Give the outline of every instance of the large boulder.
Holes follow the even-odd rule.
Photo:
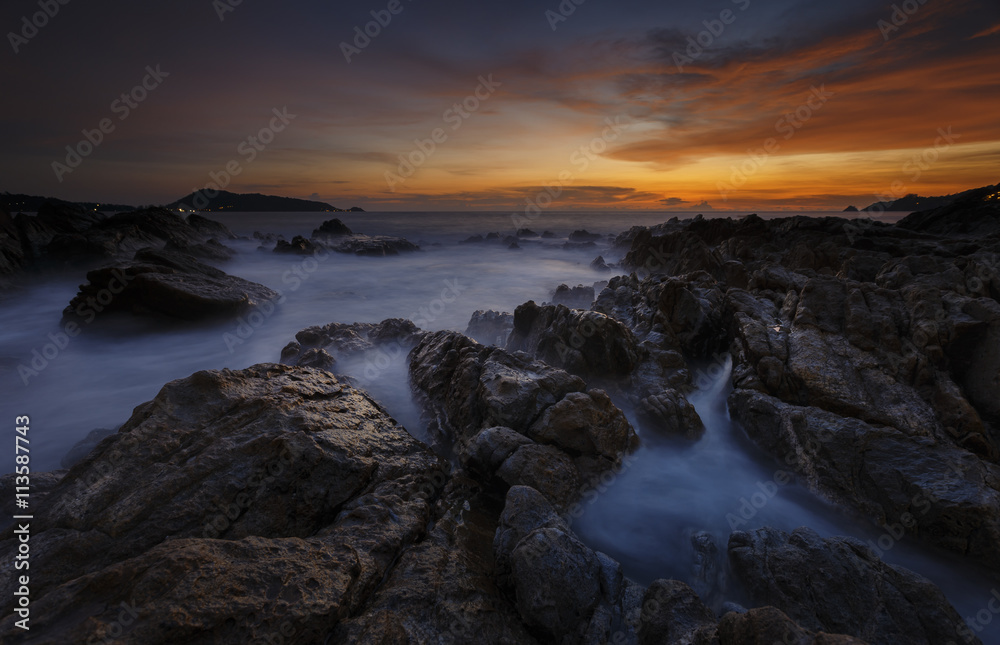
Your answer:
[[[757,605],[773,605],[807,630],[850,635],[874,644],[907,643],[917,645],[936,645],[955,641],[960,636],[965,643],[980,643],[935,585],[909,570],[882,562],[873,551],[852,538],[822,538],[810,529],[800,528],[789,534],[768,527],[751,532],[736,532],[729,539],[729,553],[732,567]]]
[[[132,262],[93,270],[87,273],[88,284],[83,285],[64,312],[64,316],[78,318],[90,323],[103,311],[126,311],[137,314],[156,314],[174,318],[193,320],[223,316],[234,316],[267,302],[274,304],[280,299],[280,294],[262,285],[229,275],[218,269],[201,263],[185,253],[151,249],[145,249],[136,253]]]
[[[983,461],[952,443],[928,437],[912,437],[892,427],[872,425],[856,419],[842,417],[819,409],[794,406],[758,392],[736,389],[729,398],[730,408],[750,436],[762,449],[781,459],[816,493],[857,509],[879,524],[996,566],[1000,566],[1000,467]]]
[[[602,313],[570,309],[562,305],[539,306],[530,301],[517,307],[514,314],[513,329],[505,347],[510,352],[524,351],[549,364],[589,379],[610,379],[627,377],[640,362],[640,353],[632,332],[622,323]]]
[[[323,642],[341,621],[356,615],[408,544],[423,536],[448,466],[391,420],[375,402],[321,370],[264,364],[239,371],[203,371],[166,385],[155,399],[138,407],[129,422],[68,471],[34,513],[31,528],[32,642],[88,642],[112,636],[128,643],[229,642],[267,641],[279,633],[290,643]],[[11,568],[19,542],[11,527],[0,535],[0,561]],[[0,633],[6,643],[17,632],[14,613],[0,621]],[[11,575],[0,582],[3,592],[11,598],[18,581]],[[127,623],[118,620],[125,607]]]

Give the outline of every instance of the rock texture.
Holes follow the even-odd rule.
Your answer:
[[[456,332],[438,332],[426,335],[410,354],[411,381],[422,398],[431,429],[451,444],[464,464],[498,477],[508,485],[529,482],[540,487],[556,505],[567,506],[579,492],[574,482],[614,466],[617,461],[639,444],[624,414],[616,408],[602,390],[587,390],[584,380],[522,354],[482,345]],[[496,457],[480,462],[479,455],[507,454],[506,459],[495,469]],[[501,426],[511,432],[490,430]],[[479,438],[480,431],[490,431],[488,435]],[[511,436],[520,435],[526,442]],[[515,447],[509,454],[506,447]]]
[[[903,568],[885,564],[869,549],[854,539],[836,538],[822,539],[812,530],[801,528],[790,534],[772,529],[761,529],[751,533],[737,532],[730,537],[729,552],[734,571],[743,582],[756,603],[773,606],[785,613],[805,629],[851,635],[873,644],[910,643],[917,645],[946,643],[960,639],[966,626],[961,616],[951,608],[938,588],[925,579]],[[973,637],[963,642],[978,643],[978,638]]]
[[[373,401],[322,371],[276,365],[259,365],[240,372],[201,372],[166,385],[154,400],[139,407],[127,423],[71,469],[51,491],[32,523],[32,642],[81,642],[113,633],[123,601],[136,616],[121,638],[126,643],[249,642],[291,629],[296,643],[322,641],[341,621],[353,615],[378,586],[401,550],[424,534],[446,465],[398,426]],[[18,545],[10,528],[1,536],[0,559],[9,567]],[[13,615],[0,622],[5,641],[13,634]],[[3,579],[3,591],[11,598],[15,582],[12,576]]]
[[[201,263],[185,253],[148,248],[138,251],[131,262],[92,270],[87,274],[88,284],[83,286],[64,312],[64,316],[83,320],[89,322],[105,311],[126,311],[136,314],[154,314],[191,320],[239,314],[265,302],[277,303],[281,295],[264,286],[228,274],[218,269]]]

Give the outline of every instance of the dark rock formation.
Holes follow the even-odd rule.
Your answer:
[[[314,238],[320,238],[334,236],[352,235],[352,230],[339,219],[335,218],[330,220],[324,221],[321,226],[313,231],[311,237]]]
[[[761,529],[751,533],[737,532],[730,537],[729,552],[734,572],[743,581],[755,603],[775,606],[807,630],[847,634],[875,644],[888,643],[911,643],[915,645],[930,645],[953,642],[963,634],[962,629],[970,631],[968,643],[979,643],[957,612],[952,609],[938,588],[925,579],[903,568],[885,564],[869,549],[856,540],[844,538],[821,538],[812,530],[801,528],[789,534],[773,529]]]
[[[570,287],[565,284],[560,284],[556,289],[552,297],[552,304],[561,305],[577,309],[590,309],[595,297],[595,294],[593,286],[578,285],[574,287]]]
[[[511,354],[499,348],[483,346],[455,332],[438,332],[426,335],[410,354],[411,381],[423,401],[430,429],[454,448],[462,464],[481,469],[488,480],[509,485],[531,482],[555,504],[566,508],[580,492],[573,483],[612,467],[637,445],[637,439],[624,415],[601,390],[586,391],[584,380],[521,354]],[[560,471],[562,476],[539,477],[538,464]],[[512,436],[511,432],[527,437],[528,443]],[[507,457],[497,468],[497,454]],[[480,438],[481,430],[492,434]]]
[[[154,400],[139,407],[127,423],[69,471],[50,492],[32,520],[32,638],[37,642],[84,642],[109,635],[125,602],[135,617],[125,629],[127,642],[161,643],[196,642],[207,634],[222,642],[249,642],[285,632],[285,638],[298,643],[323,641],[339,623],[357,613],[407,545],[422,536],[432,515],[428,503],[439,495],[435,480],[447,466],[387,417],[375,402],[319,370],[260,364],[244,371],[201,372],[167,385]],[[7,563],[17,550],[17,537],[9,529],[0,535],[0,557]],[[12,613],[0,622],[5,641],[14,634]],[[0,585],[10,598],[17,581],[10,575]]]
[[[484,345],[504,346],[513,327],[513,315],[506,312],[476,310],[473,314],[464,334]]]
[[[517,307],[514,314],[514,326],[506,347],[509,352],[524,351],[549,364],[589,379],[623,378],[629,375],[638,365],[640,357],[634,336],[626,326],[611,317],[598,312],[569,309],[561,305],[539,306],[530,301]]]
[[[87,273],[88,285],[83,285],[64,312],[64,316],[78,318],[89,323],[104,311],[127,311],[136,314],[155,314],[191,320],[238,314],[266,302],[277,302],[281,295],[264,286],[225,273],[218,269],[202,264],[186,254],[152,249],[144,249],[136,253],[132,262],[93,270]]]

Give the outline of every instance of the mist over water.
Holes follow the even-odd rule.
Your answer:
[[[68,449],[94,429],[114,427],[128,419],[134,407],[154,397],[164,383],[204,369],[241,369],[260,362],[278,362],[281,349],[303,328],[335,322],[377,322],[390,317],[412,318],[424,330],[464,330],[474,310],[491,309],[511,312],[526,300],[547,301],[560,283],[594,285],[619,273],[593,271],[589,263],[600,253],[611,263],[620,260],[604,241],[595,250],[557,248],[574,229],[614,235],[634,226],[661,223],[676,213],[550,213],[525,224],[537,233],[553,230],[560,240],[522,240],[520,251],[501,245],[457,244],[471,234],[514,233],[511,213],[356,214],[344,213],[211,215],[245,237],[258,231],[307,236],[323,221],[336,215],[356,232],[377,235],[400,235],[420,244],[422,252],[384,258],[359,257],[332,253],[319,257],[274,254],[255,240],[226,242],[241,252],[233,261],[216,264],[228,273],[269,286],[284,295],[271,314],[255,317],[251,335],[237,334],[242,319],[195,324],[155,322],[123,314],[102,314],[61,348],[25,383],[17,366],[31,366],[34,351],[41,353],[62,331],[61,313],[85,278],[82,270],[31,278],[5,296],[0,307],[0,418],[32,417],[32,470],[55,470]],[[785,530],[807,525],[824,536],[851,535],[876,544],[886,531],[825,502],[795,483],[775,483],[777,471],[790,469],[761,454],[730,419],[726,408],[731,364],[723,357],[700,368],[709,376],[691,398],[707,428],[701,440],[674,442],[647,436],[622,473],[587,499],[573,527],[589,545],[621,561],[629,577],[645,584],[658,577],[675,577],[699,587],[691,535],[705,530],[714,538],[723,566],[732,517],[743,531],[769,525]],[[939,584],[962,615],[971,617],[987,606],[993,586],[1000,585],[948,556],[917,545],[907,535],[881,556],[921,573]],[[405,352],[339,361],[334,371],[355,377],[413,436],[428,440],[409,390]],[[731,582],[725,594],[705,598],[712,603],[740,599],[739,591]],[[980,636],[984,642],[1000,642],[999,617]]]

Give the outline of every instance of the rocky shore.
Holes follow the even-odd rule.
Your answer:
[[[634,228],[615,239],[625,271],[592,294],[567,287],[550,303],[525,302],[512,312],[475,312],[466,333],[424,331],[404,319],[305,328],[280,352],[281,361],[238,370],[203,371],[170,383],[68,470],[31,477],[39,509],[32,520],[32,630],[15,630],[16,614],[5,608],[0,631],[4,643],[625,643],[674,645],[980,643],[976,633],[933,583],[906,568],[885,563],[871,547],[852,537],[821,537],[807,526],[788,533],[766,527],[719,536],[692,530],[704,576],[689,582],[661,579],[644,586],[629,579],[617,561],[583,543],[571,527],[581,502],[602,481],[613,482],[643,441],[697,442],[705,427],[687,397],[697,384],[696,364],[713,355],[731,355],[733,367],[729,410],[752,441],[814,494],[878,526],[898,526],[912,540],[997,574],[1000,568],[1000,209],[974,192],[958,204],[911,216],[894,226],[866,220],[807,217],[674,220],[652,228]],[[219,292],[229,312],[270,294],[169,249],[161,226],[156,250],[116,245],[116,269],[146,287],[128,297],[128,308],[152,307],[141,294],[170,288],[170,315],[209,315],[197,298]],[[406,353],[410,382],[431,439],[418,441],[337,366],[369,350],[391,346]],[[373,248],[330,221],[304,242],[356,252],[361,248],[405,250],[380,239]],[[170,235],[174,245],[209,245],[223,233],[188,217],[189,236]],[[0,562],[11,571],[19,542],[13,525],[0,532]],[[125,223],[99,220],[80,232],[94,248]],[[3,255],[8,265],[31,252],[58,258],[57,237]],[[110,268],[92,271],[79,299],[113,278]],[[12,599],[18,581],[3,577],[0,595]],[[577,231],[573,243],[593,244],[593,235]],[[0,479],[0,494],[14,486],[8,475]],[[714,582],[723,574],[732,581],[727,591]],[[134,224],[146,238],[154,224]]]

